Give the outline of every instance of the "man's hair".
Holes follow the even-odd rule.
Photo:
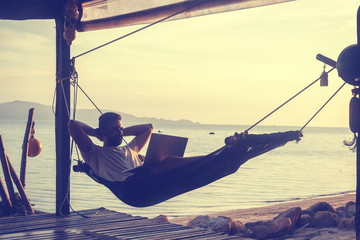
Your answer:
[[[103,114],[99,117],[99,129],[106,130],[110,122],[120,120],[122,119],[121,115],[113,112],[107,112]]]

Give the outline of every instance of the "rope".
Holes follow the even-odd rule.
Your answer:
[[[75,82],[76,84],[78,81],[78,74],[75,67],[75,59],[71,59],[71,73],[70,75],[72,80],[74,80],[70,83],[71,85],[75,86]],[[74,96],[73,103],[73,118],[74,120],[76,116],[77,102],[77,90],[79,90],[75,87],[74,87],[74,91],[73,96]]]
[[[260,120],[246,130],[245,132],[247,132],[256,126],[261,122],[278,110],[292,100],[307,89],[321,79],[321,76],[307,86],[293,96],[278,107],[274,110],[268,114]],[[333,68],[326,72],[326,74],[327,74],[331,72],[331,71],[335,69],[336,68]]]
[[[55,116],[56,112],[55,114],[55,108],[56,94],[56,87],[55,87],[53,96],[52,105],[52,111]]]
[[[343,83],[337,91],[335,91],[335,92],[322,106],[309,120],[299,131],[301,132],[313,119],[329,102],[345,85],[346,83],[347,82]]]
[[[84,55],[89,53],[106,46],[117,41],[141,31],[164,21],[191,9],[198,5],[202,4],[202,3],[208,1],[206,0],[201,0],[203,1],[194,2],[187,7],[175,13],[147,25],[131,32],[113,40],[94,48],[78,55],[73,58],[77,58]]]
[[[78,83],[79,82],[74,82],[76,85],[83,93],[93,105],[99,112],[100,114],[104,114],[102,112],[92,100],[81,87]]]
[[[56,93],[57,95],[56,87],[55,87],[53,96],[52,105],[52,111],[55,116],[56,114],[55,104],[56,100]],[[63,89],[62,81],[63,82],[65,80],[69,79],[69,77],[60,77],[56,76],[56,83],[61,83]],[[64,94],[64,89],[62,91]]]
[[[102,112],[80,86],[78,82],[78,73],[76,72],[75,65],[75,59],[73,58],[71,62],[71,70],[70,79],[72,80],[71,85],[74,86],[74,98],[73,103],[74,101],[73,110],[73,119],[75,119],[76,112],[77,106],[77,99],[78,87],[101,114],[102,114]],[[68,189],[68,191],[60,206],[59,213],[62,217],[64,215],[63,214],[61,210],[63,206],[66,202],[70,205],[69,206],[73,212],[84,218],[91,218],[89,217],[84,215],[73,209],[73,208],[70,203],[69,198],[70,189]],[[69,105],[65,97],[65,90],[63,86],[63,80],[67,79],[69,78],[62,78],[57,80],[60,81],[62,93],[64,96],[64,100],[67,107],[67,111],[69,119],[71,119],[69,109]],[[74,144],[74,140],[72,138],[70,156],[72,156],[74,147],[73,146],[75,145],[75,149],[78,159],[80,159],[80,156],[78,148],[76,144],[77,143]],[[124,138],[123,137],[124,143],[128,144]],[[56,88],[55,91],[54,98],[55,100],[56,94]],[[54,105],[54,101],[53,99],[53,103]]]
[[[70,120],[70,112],[69,112],[70,110],[69,105],[66,99],[66,96],[63,84],[63,81],[60,82],[60,83],[62,91],[63,97],[66,105],[67,113]]]
[[[78,89],[79,88],[75,87],[75,83],[78,83],[78,74],[75,67],[75,59],[71,59],[71,79],[73,80],[71,83],[72,86],[74,86],[74,90],[73,95],[74,99],[73,100],[73,118],[71,119],[76,119],[77,100],[78,93]],[[74,143],[74,141],[72,138],[71,143],[70,156],[72,156],[74,149],[74,144],[75,145],[75,146],[75,150],[79,159],[79,154],[77,144],[76,146]],[[72,209],[71,205],[70,208]]]
[[[70,106],[67,100],[66,99],[66,95],[63,83],[64,80],[71,79],[70,84],[74,86],[73,115],[73,119],[75,119],[77,102],[77,90],[78,82],[78,75],[75,68],[75,59],[71,59],[71,70],[70,77],[57,78],[56,80],[61,86],[61,90],[64,97],[64,100],[66,105],[67,113],[70,120],[71,118],[70,110],[69,106]],[[73,209],[73,208],[70,203],[69,198],[70,189],[69,189],[60,206],[59,210],[59,214],[63,217],[62,209],[65,203],[67,202],[72,211],[77,214],[85,218],[89,218],[89,217],[82,214]],[[55,89],[53,99],[53,103],[52,109],[54,114],[55,114],[54,105],[56,97],[56,92],[57,94],[56,87]],[[71,155],[72,157],[74,142],[72,139],[71,148]],[[76,145],[75,144],[75,149],[78,157],[79,159],[79,153]],[[92,101],[91,102],[94,104]],[[99,109],[98,110],[101,112]]]

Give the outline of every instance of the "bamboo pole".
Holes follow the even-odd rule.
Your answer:
[[[33,214],[35,213],[25,192],[24,188],[11,163],[8,156],[6,154],[6,157],[11,174],[11,175],[16,186],[24,204],[26,209],[32,213]]]
[[[0,196],[5,206],[5,212],[6,214],[10,214],[12,208],[12,204],[5,190],[5,188],[2,182],[1,177],[0,179]]]
[[[0,158],[4,174],[5,180],[10,198],[11,202],[15,204],[16,200],[14,189],[12,184],[12,180],[11,175],[9,168],[3,143],[2,137],[0,134]]]
[[[26,167],[27,165],[28,145],[29,139],[31,129],[33,125],[34,108],[31,108],[29,111],[27,124],[23,141],[21,164],[20,171],[20,180],[22,184],[23,187],[25,188]]]

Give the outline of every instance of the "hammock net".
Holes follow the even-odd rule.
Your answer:
[[[133,175],[128,177],[123,181],[109,181],[98,176],[93,172],[89,166],[84,163],[80,163],[80,169],[97,182],[105,186],[124,203],[134,207],[145,207],[157,204],[184,193],[202,187],[226,176],[235,173],[239,168],[243,164],[248,160],[281,146],[285,145],[288,141],[300,141],[300,131],[289,131],[287,132],[255,135],[255,134],[244,135],[232,146],[225,146],[191,163],[163,172],[156,174],[152,174],[150,168],[143,166],[136,168]]]

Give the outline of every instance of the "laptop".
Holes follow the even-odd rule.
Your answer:
[[[145,161],[159,160],[163,160],[168,157],[171,156],[183,157],[185,152],[185,149],[187,144],[188,138],[181,137],[162,134],[152,133],[150,140],[145,157]]]
[[[188,140],[188,138],[169,135],[154,133],[152,133],[146,153],[144,161],[154,161],[152,160],[160,161],[166,158],[171,156],[182,157],[184,156],[185,151]],[[135,172],[137,168],[134,168],[123,171],[124,172]]]

